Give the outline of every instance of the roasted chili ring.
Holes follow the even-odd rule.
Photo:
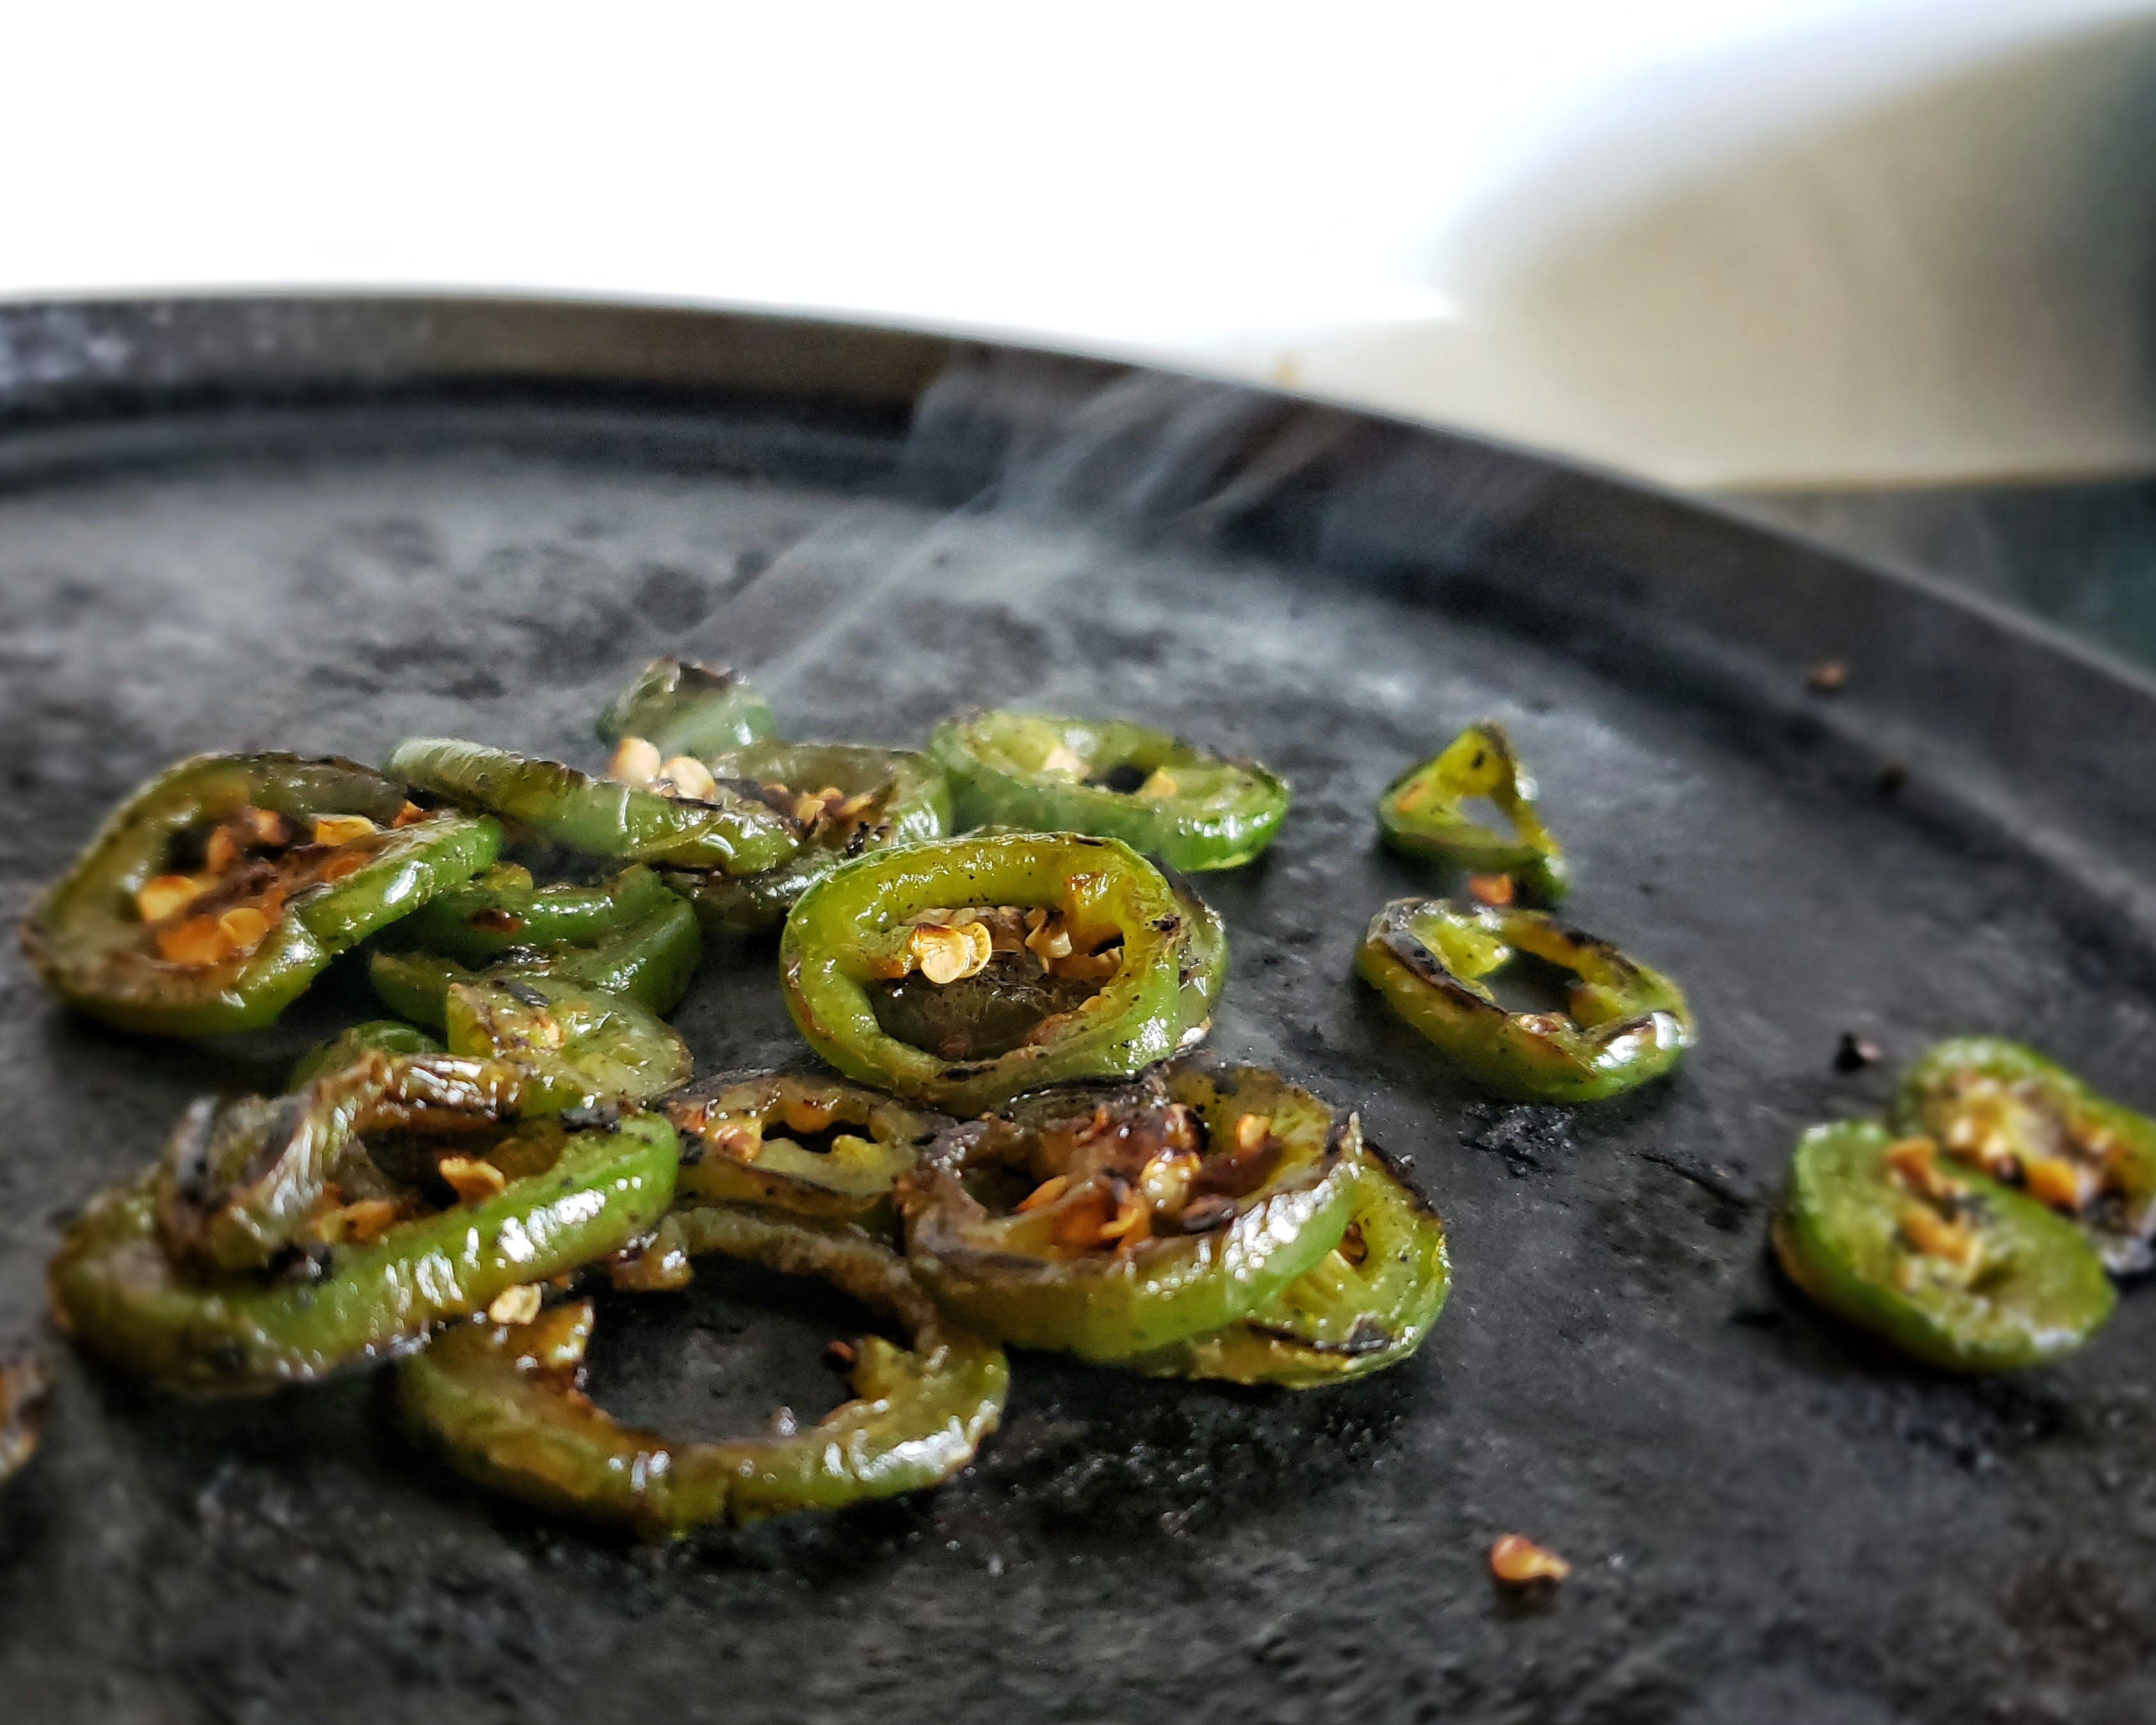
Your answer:
[[[812,1426],[788,1435],[727,1442],[679,1442],[619,1425],[582,1394],[577,1381],[593,1322],[588,1303],[560,1307],[524,1326],[467,1325],[447,1332],[398,1370],[401,1403],[412,1425],[466,1476],[548,1511],[629,1527],[648,1537],[676,1536],[711,1522],[739,1524],[798,1510],[831,1508],[933,1486],[960,1470],[999,1420],[1009,1381],[1002,1349],[953,1328],[911,1280],[903,1260],[850,1226],[729,1205],[683,1205],[669,1218],[690,1253],[721,1252],[783,1273],[822,1278],[904,1327],[909,1347],[865,1337],[850,1376],[855,1397]]]
[[[1201,932],[1158,870],[1119,841],[1073,834],[1020,834],[940,841],[860,857],[815,883],[790,911],[778,950],[782,979],[793,1020],[812,1047],[844,1076],[956,1113],[972,1112],[1043,1084],[1131,1075],[1201,1036],[1210,997],[1185,982]],[[914,1012],[908,991],[929,994],[933,1009],[952,983],[969,990],[985,1025],[977,1043],[945,1055],[891,1034],[883,1019],[942,1024],[939,1011]],[[1018,916],[1038,924],[1024,934],[1003,926]]]
[[[1931,1364],[1957,1372],[2015,1369],[2053,1360],[2083,1345],[2111,1315],[2117,1296],[2097,1255],[2074,1225],[2031,1198],[1962,1165],[1943,1165],[1935,1142],[1926,1137],[1900,1138],[1873,1122],[1842,1122],[1813,1127],[1799,1140],[1772,1235],[1776,1255],[1792,1282],[1819,1304]]]
[[[24,1349],[0,1355],[0,1486],[27,1465],[39,1444],[49,1410],[51,1383],[49,1370],[38,1354]]]
[[[855,746],[770,742],[706,761],[718,778],[755,786],[762,798],[794,823],[802,834],[801,849],[776,868],[750,875],[670,870],[666,883],[690,901],[709,927],[734,933],[752,933],[778,927],[792,904],[808,886],[846,860],[867,852],[937,839],[952,830],[951,795],[942,772],[921,754]]]
[[[287,1082],[287,1090],[298,1091],[326,1072],[339,1070],[374,1053],[390,1056],[437,1054],[443,1051],[439,1040],[415,1024],[399,1019],[366,1020],[308,1050],[295,1064]]]
[[[1515,907],[1458,908],[1437,899],[1404,898],[1388,904],[1371,922],[1358,955],[1357,969],[1402,1018],[1484,1088],[1501,1096],[1527,1100],[1579,1103],[1617,1095],[1671,1069],[1694,1038],[1691,1016],[1681,990],[1662,974],[1543,912]],[[1515,1013],[1499,1004],[1485,981],[1521,952],[1572,974],[1563,1012]]]
[[[1081,1085],[1019,1098],[1007,1111],[947,1131],[900,1188],[910,1262],[935,1298],[967,1322],[1013,1345],[1065,1350],[1096,1361],[1125,1360],[1214,1332],[1260,1313],[1339,1244],[1353,1214],[1360,1138],[1358,1122],[1268,1070],[1194,1057],[1173,1062],[1120,1089]]]
[[[2135,1274],[2156,1266],[2156,1121],[2102,1096],[2075,1076],[2023,1045],[1995,1038],[1963,1038],[1936,1044],[1903,1076],[1892,1122],[1904,1134],[1928,1134],[1951,1157],[1977,1166],[2076,1220],[2113,1274]]]
[[[1493,721],[1467,728],[1435,758],[1404,773],[1386,788],[1376,805],[1379,828],[1389,846],[1407,854],[1432,858],[1474,873],[1509,875],[1532,896],[1548,904],[1560,899],[1568,887],[1567,871],[1560,845],[1542,821],[1535,806],[1537,787],[1516,756],[1504,728]],[[1487,798],[1512,827],[1508,834],[1471,817],[1465,805],[1476,798]]]
[[[603,882],[536,884],[528,869],[516,864],[499,864],[458,888],[440,896],[399,926],[395,935],[399,946],[437,952],[472,965],[483,966],[513,954],[564,946],[589,947],[601,944],[660,913],[670,913],[675,897],[657,871],[647,865],[634,864]]]
[[[774,868],[793,855],[800,841],[791,824],[760,802],[724,785],[713,788],[709,801],[668,797],[629,784],[596,778],[562,763],[449,738],[414,738],[398,745],[387,770],[442,799],[513,820],[562,846],[588,855],[740,875]]]
[[[1350,1220],[1339,1244],[1262,1309],[1242,1322],[1126,1363],[1148,1373],[1308,1388],[1355,1378],[1399,1363],[1416,1352],[1444,1306],[1450,1289],[1450,1263],[1445,1224],[1411,1183],[1373,1145],[1364,1144],[1350,1160],[1354,1193]]]
[[[511,1288],[542,1281],[613,1253],[657,1225],[671,1197],[679,1147],[672,1127],[660,1116],[639,1115],[608,1127],[564,1133],[559,1155],[545,1168],[509,1181],[490,1196],[394,1224],[366,1244],[341,1244],[306,1261],[315,1275],[200,1276],[173,1265],[159,1240],[155,1173],[107,1192],[67,1231],[49,1273],[55,1315],[87,1347],[114,1363],[178,1389],[206,1392],[257,1393],[410,1349],[435,1322],[476,1312]]]
[[[676,1189],[683,1200],[748,1202],[799,1214],[854,1222],[878,1230],[891,1219],[893,1188],[937,1133],[954,1124],[948,1117],[911,1108],[886,1094],[840,1081],[793,1073],[772,1072],[721,1076],[670,1096],[660,1104],[681,1137],[684,1158]]]
[[[1034,831],[1070,831],[1117,839],[1179,870],[1192,872],[1240,866],[1265,849],[1287,813],[1291,793],[1286,782],[1255,762],[1224,759],[1166,732],[1126,722],[982,711],[947,719],[931,737],[927,751],[949,776],[962,828],[995,823]]]
[[[272,1024],[332,957],[492,862],[502,836],[495,821],[457,813],[422,814],[393,779],[347,761],[264,754],[198,757],[162,773],[115,812],[65,875],[40,895],[21,927],[24,951],[49,985],[74,1007],[121,1029],[198,1036]]]
[[[500,975],[544,976],[634,1000],[655,1014],[672,1010],[692,983],[703,948],[700,925],[686,901],[661,887],[657,898],[590,944],[505,948],[484,972],[474,973],[459,958],[429,950],[407,949],[400,930],[396,941],[369,955],[369,978],[384,1004],[414,1022],[439,1029],[444,1022],[449,988],[455,984]]]
[[[645,739],[663,756],[685,755],[706,760],[756,744],[778,735],[777,722],[764,697],[732,670],[663,656],[652,661],[600,716],[593,726],[599,739],[611,747],[630,737]]]
[[[450,1054],[500,1060],[525,1074],[525,1111],[558,1112],[608,1101],[639,1103],[675,1088],[689,1078],[692,1060],[680,1034],[630,997],[584,987],[557,976],[492,973],[449,989],[444,1037]]]

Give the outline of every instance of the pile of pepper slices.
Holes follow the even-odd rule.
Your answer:
[[[1181,875],[1242,865],[1269,844],[1290,802],[1277,776],[1136,725],[986,711],[947,721],[921,753],[782,740],[765,701],[731,673],[661,659],[599,718],[605,775],[457,740],[408,741],[382,768],[277,755],[199,757],[168,770],[122,806],[23,924],[24,947],[47,983],[77,1009],[126,1030],[189,1037],[270,1024],[335,957],[359,946],[391,1018],[356,1025],[304,1059],[283,1096],[197,1101],[153,1168],[96,1199],[65,1235],[49,1277],[60,1323],[105,1359],[183,1392],[256,1393],[393,1358],[409,1424],[466,1474],[531,1503],[660,1534],[908,1491],[948,1477],[998,1421],[1012,1343],[1161,1373],[1307,1388],[1380,1370],[1414,1352],[1446,1298],[1449,1266],[1440,1221],[1356,1122],[1276,1074],[1197,1052],[1223,980],[1224,930]],[[1577,1103],[1612,1096],[1669,1070],[1692,1040],[1686,1002],[1670,980],[1526,902],[1563,895],[1564,861],[1502,730],[1481,725],[1386,789],[1378,813],[1388,843],[1468,870],[1467,900],[1401,899],[1378,912],[1358,955],[1360,973],[1450,1060],[1496,1095]],[[855,1394],[817,1425],[733,1443],[680,1442],[619,1425],[580,1389],[594,1312],[576,1286],[594,1271],[639,1291],[680,1288],[709,1252],[835,1284],[889,1331],[834,1346]],[[776,931],[784,998],[805,1042],[839,1076],[738,1072],[692,1083],[690,1051],[665,1018],[690,986],[706,939]],[[1799,1284],[1871,1322],[1801,1209],[1776,1238]],[[1568,978],[1561,1009],[1511,1010],[1491,984],[1522,953]],[[0,1401],[0,1476],[28,1452],[28,1373]]]

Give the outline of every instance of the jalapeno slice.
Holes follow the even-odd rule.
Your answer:
[[[39,1444],[49,1409],[51,1376],[41,1357],[24,1349],[0,1358],[0,1486],[26,1466]]]
[[[1543,823],[1535,805],[1537,788],[1518,759],[1502,725],[1487,721],[1464,731],[1435,758],[1408,771],[1388,786],[1378,799],[1376,815],[1387,845],[1406,854],[1432,858],[1476,874],[1509,875],[1529,894],[1547,904],[1562,898],[1568,884],[1561,846]],[[1466,806],[1478,798],[1489,801],[1511,827],[1509,834],[1476,819]]]
[[[719,779],[753,788],[757,795],[796,825],[802,848],[778,867],[754,875],[669,872],[666,883],[690,900],[708,927],[741,935],[778,928],[791,905],[809,885],[844,861],[868,852],[941,838],[952,829],[950,793],[942,773],[921,754],[848,745],[763,742],[706,762]]]
[[[604,1101],[640,1102],[679,1086],[690,1076],[691,1056],[679,1034],[635,1000],[550,975],[490,974],[449,988],[445,1014],[445,1040],[450,1054],[501,1060],[525,1074],[523,1106],[526,1112],[562,1112]]]
[[[36,901],[20,932],[25,952],[48,984],[71,1005],[120,1029],[198,1036],[270,1024],[333,957],[492,862],[502,838],[495,821],[450,812],[429,815],[408,802],[399,783],[348,761],[263,754],[198,757],[168,769],[137,792],[110,817],[71,869]]]
[[[444,800],[511,819],[560,845],[587,855],[747,875],[777,866],[798,849],[798,838],[788,823],[773,810],[727,787],[713,785],[705,798],[668,797],[621,782],[594,778],[567,765],[458,740],[414,737],[393,750],[387,770]]]
[[[1260,1312],[1338,1245],[1351,1217],[1360,1132],[1357,1122],[1268,1070],[1196,1057],[1169,1063],[1122,1089],[1076,1086],[1021,1097],[1004,1111],[947,1131],[900,1188],[910,1261],[936,1299],[974,1327],[1014,1345],[1065,1350],[1096,1361],[1120,1361],[1219,1330]]]
[[[547,977],[634,1000],[653,1014],[670,1011],[687,993],[701,955],[701,936],[696,916],[683,899],[662,889],[658,900],[588,946],[562,944],[541,947],[508,947],[485,973],[475,973],[457,958],[431,951],[406,949],[401,932],[394,942],[369,955],[369,978],[384,1004],[415,1022],[439,1029],[444,1022],[449,989],[457,983],[501,976]]]
[[[1192,872],[1240,866],[1253,859],[1270,842],[1290,807],[1287,783],[1256,763],[1224,759],[1165,732],[1126,722],[981,711],[947,719],[931,737],[927,751],[950,778],[963,828],[995,823],[1034,831],[1070,831],[1117,839],[1179,870]]]
[[[850,1377],[855,1397],[812,1426],[788,1435],[730,1442],[681,1442],[619,1425],[583,1394],[577,1380],[593,1322],[588,1303],[560,1307],[525,1326],[468,1325],[445,1332],[398,1370],[400,1399],[411,1424],[466,1476],[548,1511],[629,1527],[646,1537],[679,1535],[710,1522],[739,1524],[802,1509],[829,1509],[933,1486],[963,1468],[1000,1419],[1009,1372],[1001,1348],[955,1329],[913,1282],[902,1259],[846,1225],[724,1204],[677,1208],[671,1217],[690,1253],[721,1252],[784,1274],[817,1276],[899,1323],[909,1337],[904,1348],[872,1335],[863,1339]]]
[[[1199,931],[1159,872],[1119,841],[1078,835],[1026,834],[938,841],[865,856],[824,877],[796,901],[780,941],[780,971],[791,1014],[808,1044],[846,1076],[955,1113],[972,1112],[1045,1083],[1132,1074],[1202,1035],[1209,999],[1185,983]]]
[[[1358,955],[1358,971],[1404,1019],[1480,1085],[1498,1096],[1576,1103],[1613,1096],[1671,1070],[1694,1038],[1691,1016],[1681,993],[1668,978],[1543,912],[1515,907],[1460,908],[1435,899],[1405,898],[1389,903],[1371,922]],[[1564,1011],[1512,1012],[1497,1002],[1486,981],[1522,953],[1569,975]]]
[[[686,756],[706,761],[778,736],[776,720],[764,698],[732,670],[665,656],[653,660],[595,721],[595,733],[611,747],[630,737],[645,739],[662,757]]]
[[[372,1221],[275,1274],[203,1275],[174,1264],[159,1238],[156,1173],[105,1193],[68,1231],[49,1271],[55,1315],[85,1346],[114,1363],[182,1390],[247,1394],[308,1380],[416,1346],[433,1323],[478,1312],[509,1289],[573,1269],[617,1250],[656,1225],[671,1197],[678,1147],[672,1127],[659,1116],[629,1116],[613,1127],[570,1132],[544,1121],[454,1166],[473,1170],[473,1199],[372,1230]],[[506,1178],[502,1163],[531,1170]],[[480,1163],[494,1173],[478,1180]]]
[[[2117,1298],[2098,1257],[2075,1226],[2030,1197],[1969,1168],[1947,1163],[1929,1137],[1899,1137],[1873,1122],[1842,1122],[1813,1127],[1799,1140],[1772,1235],[1778,1258],[1794,1284],[1820,1305],[1931,1364],[1957,1372],[2014,1369],[2052,1360],[2082,1346],[2110,1316]]]
[[[1901,1132],[1930,1136],[1952,1158],[1974,1165],[2076,1220],[2113,1274],[2138,1274],[2156,1266],[2156,1121],[2102,1096],[2071,1073],[2025,1046],[1998,1038],[1960,1038],[1934,1045],[1902,1078],[1892,1122]]]
[[[398,927],[398,945],[439,953],[470,965],[485,965],[507,956],[562,946],[593,947],[670,907],[673,896],[655,869],[635,864],[605,881],[536,883],[529,869],[515,863],[499,864],[458,888],[440,896]]]
[[[345,1068],[373,1053],[393,1056],[440,1053],[441,1045],[435,1037],[414,1024],[398,1019],[366,1020],[310,1049],[297,1060],[287,1081],[287,1090],[298,1091],[324,1073]]]
[[[839,1081],[789,1072],[723,1075],[668,1096],[661,1105],[681,1137],[684,1162],[676,1189],[684,1200],[747,1202],[800,1214],[854,1222],[881,1233],[891,1222],[893,1188],[937,1133],[955,1123],[948,1117],[914,1109],[885,1094]]]
[[[1449,1255],[1444,1224],[1404,1176],[1390,1166],[1377,1147],[1365,1144],[1348,1159],[1353,1189],[1350,1220],[1338,1244],[1269,1304],[1247,1320],[1127,1363],[1147,1373],[1307,1389],[1361,1377],[1401,1363],[1416,1352],[1442,1308],[1450,1289]]]

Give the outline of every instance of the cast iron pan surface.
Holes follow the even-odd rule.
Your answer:
[[[0,901],[11,922],[128,788],[185,752],[280,747],[379,758],[403,734],[441,732],[589,761],[589,716],[651,654],[672,650],[745,667],[798,734],[908,742],[967,702],[1131,714],[1270,762],[1294,781],[1295,813],[1259,864],[1202,883],[1230,927],[1233,972],[1213,1041],[1358,1108],[1450,1219],[1456,1291],[1419,1358],[1371,1382],[1299,1395],[1158,1382],[1020,1355],[1005,1427],[947,1488],[854,1512],[639,1548],[538,1518],[459,1483],[401,1437],[380,1375],[241,1405],[152,1396],[69,1354],[44,1453],[0,1499],[0,1716],[27,1721],[937,1720],[2142,1721],[2156,1716],[2156,1302],[2133,1296],[2092,1348],[2058,1369],[1969,1383],[1921,1371],[1812,1312],[1765,1260],[1768,1212],[1801,1127],[1881,1106],[1889,1072],[1833,1069],[1845,1029],[1902,1059],[1942,1033],[1997,1031],[2031,1040],[2133,1101],[2154,1102],[2147,799],[2156,701],[2132,678],[1969,603],[1669,499],[1465,440],[1222,387],[892,334],[706,314],[475,302],[285,300],[32,309],[0,317]],[[1676,1077],[1616,1104],[1573,1110],[1479,1102],[1349,975],[1353,946],[1375,907],[1433,879],[1377,848],[1370,807],[1382,784],[1470,721],[1510,724],[1576,863],[1575,918],[1681,979],[1702,1038]],[[12,951],[0,964],[0,1337],[40,1325],[43,1265],[70,1211],[150,1158],[187,1097],[208,1088],[273,1087],[295,1049],[370,1004],[346,968],[273,1036],[202,1049],[104,1034],[54,1008]],[[815,1354],[850,1314],[711,1267],[686,1296],[604,1297],[593,1389],[627,1415],[716,1435],[839,1399]],[[764,948],[711,965],[679,1019],[704,1070],[800,1060]],[[1577,1567],[1553,1597],[1502,1597],[1485,1553],[1508,1530],[1552,1544]],[[1807,693],[1805,665],[1833,655],[1851,670],[1841,696]]]

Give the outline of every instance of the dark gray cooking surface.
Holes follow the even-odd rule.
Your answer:
[[[1902,1057],[1943,1032],[2002,1031],[2035,1041],[2132,1098],[2153,1102],[2149,947],[2132,881],[2104,873],[2133,813],[2116,783],[1997,773],[1983,679],[1925,714],[1891,702],[1958,672],[1964,634],[2089,685],[2048,643],[1994,639],[1926,594],[1869,599],[1851,693],[1830,703],[1803,692],[1801,624],[1748,617],[1741,573],[1655,621],[1658,534],[1676,570],[1794,568],[1870,593],[1875,578],[1643,498],[1643,527],[1599,552],[1455,533],[1414,484],[1336,509],[1338,475],[1264,439],[1245,466],[1204,456],[1204,392],[1169,393],[1169,418],[1050,416],[995,508],[919,501],[996,452],[895,458],[897,427],[728,407],[501,399],[231,408],[18,431],[0,447],[0,908],[11,920],[129,786],[187,751],[279,747],[377,757],[407,732],[441,730],[588,761],[588,716],[651,653],[670,649],[747,667],[799,733],[910,742],[957,702],[1022,702],[1153,719],[1285,771],[1296,808],[1260,864],[1201,884],[1228,919],[1234,962],[1214,1040],[1358,1107],[1451,1222],[1456,1291],[1420,1358],[1378,1380],[1300,1396],[1159,1383],[1020,1355],[1005,1426],[960,1481],[906,1502],[649,1549],[593,1537],[486,1499],[407,1445],[376,1380],[242,1405],[190,1405],[144,1394],[68,1356],[45,1451],[0,1501],[0,1717],[46,1721],[1368,1719],[1600,1722],[2142,1720],[2155,1716],[2156,1306],[2136,1296],[2083,1358],[2010,1381],[1956,1383],[1907,1367],[1813,1315],[1775,1281],[1762,1255],[1769,1201],[1802,1125],[1880,1105],[1887,1077],[1831,1068],[1845,1029]],[[1349,975],[1353,945],[1375,907],[1431,878],[1374,847],[1369,804],[1383,783],[1468,721],[1510,723],[1576,862],[1576,919],[1669,971],[1691,991],[1703,1038],[1675,1080],[1614,1105],[1568,1111],[1477,1103]],[[367,1003],[340,974],[276,1037],[206,1051],[105,1034],[54,1009],[12,952],[0,963],[0,1336],[38,1322],[42,1265],[69,1209],[147,1159],[191,1093],[273,1081],[292,1049]],[[596,1386],[638,1416],[715,1433],[837,1399],[814,1355],[848,1314],[714,1270],[688,1297],[604,1301]],[[797,1055],[764,949],[708,971],[679,1018],[705,1071]],[[1554,1545],[1577,1570],[1551,1600],[1501,1598],[1484,1554],[1508,1530]],[[2146,693],[2102,678],[2082,697],[2148,733]],[[1084,505],[1079,520],[1020,511],[1049,493]],[[1611,609],[1548,609],[1593,588]],[[1887,747],[1909,783],[1875,783]]]

